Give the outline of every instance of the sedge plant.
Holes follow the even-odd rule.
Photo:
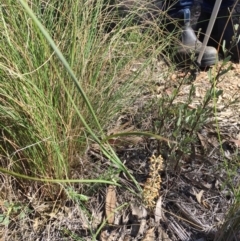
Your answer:
[[[141,92],[141,82],[137,80],[144,68],[150,64],[149,57],[141,69],[134,75],[125,74],[125,70],[137,59],[145,55],[152,47],[154,40],[147,33],[143,34],[139,26],[129,25],[137,14],[137,10],[118,22],[112,31],[106,32],[107,27],[113,15],[112,8],[106,1],[97,1],[96,3],[79,1],[70,1],[63,3],[56,1],[39,4],[39,1],[32,1],[31,4],[21,0],[17,2],[9,0],[5,0],[1,8],[1,30],[3,34],[1,43],[0,82],[0,98],[1,148],[0,152],[3,162],[2,172],[23,179],[52,182],[71,182],[71,167],[75,165],[74,161],[76,155],[84,155],[93,142],[98,144],[103,155],[112,162],[117,169],[126,173],[140,191],[141,189],[134,178],[128,171],[106,140],[105,133],[109,123],[122,111],[132,104],[134,100]],[[158,51],[167,44],[163,42]]]

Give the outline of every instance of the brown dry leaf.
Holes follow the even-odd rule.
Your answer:
[[[109,224],[113,224],[114,222],[114,211],[116,207],[116,190],[115,186],[111,185],[110,185],[107,190],[106,201],[106,207],[105,209],[107,220]]]
[[[199,193],[195,193],[196,198],[200,205],[201,203],[202,205],[202,200],[201,202],[202,196],[204,192],[202,189]]]
[[[202,146],[204,150],[208,150],[207,149],[208,144],[206,138],[202,135],[199,133],[197,133],[197,135]]]
[[[162,196],[160,196],[157,201],[155,211],[155,222],[158,223],[162,218]]]
[[[232,139],[231,139],[228,141],[235,143],[236,146],[239,147],[240,147],[240,140]]]
[[[154,228],[152,228],[148,230],[145,235],[143,239],[141,240],[144,241],[155,241],[155,237]]]

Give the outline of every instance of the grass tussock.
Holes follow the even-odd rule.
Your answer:
[[[103,1],[94,2],[70,1],[62,3],[58,1],[45,2],[33,1],[27,3],[37,19],[42,24],[53,40],[58,50],[62,52],[78,83],[74,83],[71,76],[58,57],[51,44],[37,24],[20,3],[8,0],[1,6],[1,15],[2,23],[0,27],[3,34],[1,38],[1,58],[0,69],[1,73],[0,90],[1,159],[5,161],[4,167],[8,170],[34,177],[43,178],[70,178],[69,171],[76,155],[82,155],[94,139],[101,139],[110,122],[121,112],[127,108],[142,91],[142,83],[136,79],[150,62],[152,57],[158,55],[167,43],[163,42],[156,47],[154,38],[150,31],[153,27],[148,26],[147,30],[143,30],[143,26],[134,24],[134,20],[144,10],[134,10],[121,19],[116,12],[116,8]],[[145,65],[133,76],[129,70],[131,65],[139,58],[144,57],[149,54]]]

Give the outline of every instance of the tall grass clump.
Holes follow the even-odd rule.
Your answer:
[[[99,144],[109,124],[120,113],[130,106],[134,100],[141,92],[142,82],[136,79],[150,62],[153,56],[157,56],[168,43],[163,41],[156,46],[156,42],[150,33],[152,26],[148,26],[144,33],[142,26],[133,24],[138,12],[142,13],[144,9],[135,9],[123,18],[119,18],[115,7],[107,1],[57,1],[43,2],[34,0],[26,2],[40,24],[46,29],[42,30],[26,9],[17,1],[5,0],[1,7],[1,21],[0,30],[2,34],[1,39],[0,66],[0,118],[1,132],[0,136],[1,148],[0,152],[2,165],[6,170],[38,178],[71,178],[70,170],[74,163],[76,155],[83,155],[88,147],[95,141]],[[129,73],[128,68],[136,59],[147,56],[145,66],[133,75]],[[120,167],[124,167],[116,155],[107,148],[102,145],[105,154],[110,153],[108,157],[116,160]],[[54,42],[52,44],[44,32],[48,32]],[[66,65],[61,57],[61,52],[66,59]],[[73,82],[73,72],[75,77]]]
[[[215,236],[215,237],[214,241],[235,241],[239,240],[240,236],[240,217],[239,192],[239,188],[237,188],[236,192],[235,201],[228,212],[221,226]]]

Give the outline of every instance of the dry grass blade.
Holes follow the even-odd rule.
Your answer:
[[[106,208],[105,206],[106,217],[109,224],[113,224],[114,223],[114,219],[115,215],[114,216],[114,211],[116,207],[116,188],[114,186],[110,185],[107,190],[106,201]]]

